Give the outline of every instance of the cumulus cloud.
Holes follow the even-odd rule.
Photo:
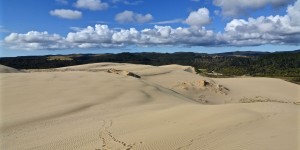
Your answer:
[[[50,15],[55,16],[66,19],[78,19],[82,17],[82,12],[74,10],[64,9],[54,9],[56,10],[52,10],[48,13],[50,13]]]
[[[275,15],[277,16],[270,16],[266,17],[262,16],[257,18],[249,18],[248,20],[240,19],[234,19],[225,26],[225,32],[222,36],[223,40],[227,41],[231,41],[230,44],[235,45],[251,45],[274,44],[300,44],[300,25],[299,21],[300,11],[300,0],[298,0],[294,5],[290,5],[287,10],[287,14],[283,16]]]
[[[105,3],[100,0],[77,0],[77,1],[74,5],[78,8],[80,8],[87,9],[95,11],[98,10],[104,10],[108,8],[109,7],[108,3]]]
[[[142,46],[159,45],[184,45],[188,46],[197,45],[215,45],[217,41],[214,41],[214,35],[213,31],[202,28],[192,28],[194,27],[186,28],[179,27],[177,28],[173,28],[169,26],[155,26],[151,29],[146,29],[138,30],[134,28],[117,30],[118,29],[111,29],[106,25],[102,25],[98,24],[94,26],[96,27],[89,26],[85,28],[76,28],[76,32],[72,32],[68,33],[66,37],[61,36],[56,34],[48,34],[48,32],[43,32],[31,31],[24,34],[12,33],[6,37],[5,36],[4,42],[7,47],[14,49],[24,49],[28,50],[43,49],[54,49],[77,48],[94,48],[123,47],[129,45],[138,45]]]
[[[188,17],[188,18],[184,21],[188,24],[192,26],[197,26],[199,27],[209,24],[211,20],[209,14],[209,10],[206,8],[200,8],[196,11],[194,11],[190,13]]]
[[[216,32],[207,29],[201,24],[192,24],[188,27],[180,27],[174,28],[170,26],[160,26],[156,25],[152,28],[141,29],[139,30],[135,28],[121,29],[110,28],[106,25],[97,24],[94,26],[90,26],[83,28],[72,28],[74,31],[68,33],[65,37],[57,34],[50,34],[47,32],[43,32],[31,31],[24,34],[16,33],[12,33],[5,37],[3,42],[7,48],[34,50],[35,49],[61,49],[80,48],[84,49],[89,48],[100,48],[125,47],[130,45],[147,46],[163,46],[167,45],[178,46],[252,46],[268,44],[300,45],[300,27],[297,15],[300,16],[299,6],[300,4],[300,0],[299,0],[293,4],[287,7],[286,15],[280,16],[262,16],[257,18],[239,19],[233,19],[232,21],[228,22],[223,32]]]
[[[154,17],[150,14],[149,13],[144,15],[143,14],[135,13],[132,11],[131,11],[126,10],[122,12],[117,14],[115,17],[115,20],[120,23],[135,23],[135,22],[139,23],[143,23],[151,21],[153,18]]]
[[[109,29],[107,25],[95,25],[95,28],[88,26],[88,27],[76,32],[71,32],[67,34],[66,40],[72,43],[110,43],[111,41],[111,37],[113,33],[113,30]]]
[[[300,16],[299,18],[300,12],[300,1],[298,0],[298,2],[297,0],[293,6],[290,5],[290,7],[289,5],[287,10],[288,16],[289,16],[291,21],[291,25],[296,26],[300,26]]]
[[[222,11],[222,14],[225,16],[236,16],[240,15],[249,11],[252,11],[261,8],[265,7],[267,5],[271,5],[275,7],[283,6],[286,5],[292,1],[294,0],[214,0],[213,2],[215,6],[221,7]]]
[[[25,34],[12,33],[6,37],[5,38],[4,40],[5,44],[9,46],[9,48],[14,49],[36,50],[37,49],[62,49],[67,47],[66,43],[62,42],[64,41],[62,37],[60,35],[56,34],[48,34],[48,32],[43,32],[31,31]]]

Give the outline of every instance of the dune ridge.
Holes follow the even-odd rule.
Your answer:
[[[57,149],[127,150],[205,150],[209,149],[220,150],[255,150],[259,149],[270,150],[298,150],[300,140],[299,135],[300,113],[299,109],[300,95],[300,86],[279,79],[263,78],[243,78],[213,79],[197,75],[192,67],[176,65],[158,66],[111,63],[97,63],[84,65],[50,69],[32,70],[26,70],[20,73],[2,73],[0,85],[1,91],[0,148],[8,150],[23,149]]]
[[[0,64],[0,73],[16,73],[20,72],[20,71],[14,68],[13,68],[6,66]]]

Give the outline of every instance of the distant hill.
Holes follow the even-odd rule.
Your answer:
[[[276,53],[299,53],[300,52],[300,48],[299,50],[289,51],[285,51],[273,52]]]
[[[228,52],[220,53],[210,54],[212,55],[227,56],[247,56],[249,57],[254,56],[258,56],[275,53],[299,53],[300,51],[300,50],[295,50],[293,51],[283,51],[273,52],[269,52],[253,51],[240,51]]]
[[[254,56],[259,56],[267,54],[270,54],[270,52],[266,52],[250,51],[236,51],[234,52],[229,52],[221,53],[213,54],[213,55],[228,56],[245,56],[249,57]]]

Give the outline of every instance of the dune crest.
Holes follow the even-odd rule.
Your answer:
[[[110,73],[121,75],[134,77],[137,78],[142,78],[138,75],[128,71],[118,70],[111,68],[112,69],[108,69],[107,72]]]
[[[0,73],[16,73],[20,72],[20,71],[14,68],[13,68],[6,66],[0,64]]]

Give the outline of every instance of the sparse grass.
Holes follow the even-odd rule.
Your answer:
[[[64,56],[50,56],[46,59],[49,60],[64,60],[62,61],[67,60],[74,60],[70,57]]]
[[[202,76],[214,78],[227,78],[238,77],[240,76],[230,75],[214,75],[210,73],[205,72],[208,70],[204,69],[200,69],[197,71],[197,75],[198,74]],[[298,84],[300,85],[300,77],[289,77],[273,76],[251,76],[247,75],[247,76],[252,77],[264,77],[277,78],[282,79],[289,82],[293,83]]]
[[[299,84],[300,86],[300,77],[279,77],[282,79],[286,81],[291,82],[297,84]]]

